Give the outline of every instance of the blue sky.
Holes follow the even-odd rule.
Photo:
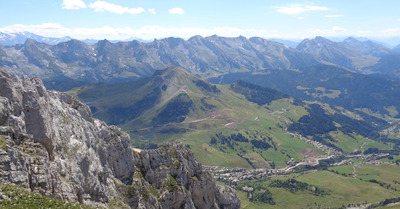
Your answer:
[[[201,0],[92,0],[0,0],[1,4],[0,11],[0,32],[16,32],[27,31],[41,35],[56,37],[69,36],[73,38],[82,39],[88,38],[97,39],[123,40],[135,38],[150,40],[154,38],[173,37],[188,38],[195,35],[209,36],[215,34],[222,36],[233,37],[241,35],[248,37],[257,36],[265,38],[297,39],[312,38],[316,36],[333,37],[343,37],[347,36],[366,37],[373,39],[380,39],[400,37],[400,0],[316,0],[312,1],[260,0]]]

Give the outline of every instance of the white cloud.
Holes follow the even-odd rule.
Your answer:
[[[85,8],[87,7],[85,3],[81,0],[63,0],[62,7],[64,9],[70,9],[75,10]]]
[[[95,10],[95,12],[107,12],[119,14],[123,14],[127,13],[135,15],[145,12],[145,9],[141,8],[143,7],[134,8],[122,7],[124,6],[117,5],[103,1],[97,1],[95,2],[90,4],[89,6]]]
[[[169,10],[169,14],[177,14],[181,15],[184,14],[184,10],[181,8],[174,8]]]
[[[332,29],[333,31],[338,32],[345,31],[345,29],[338,26],[334,26]]]
[[[156,12],[155,8],[149,8],[148,11],[153,14],[156,14]]]
[[[326,11],[330,10],[328,7],[322,6],[304,5],[296,4],[290,4],[292,5],[284,6],[277,6],[272,8],[276,8],[278,12],[291,15],[295,15],[307,12],[316,11]]]
[[[0,31],[6,33],[15,33],[28,31],[29,32],[44,36],[49,36],[58,37],[67,36],[70,32],[70,30],[58,24],[54,23],[44,23],[40,25],[27,25],[17,24],[0,28]]]
[[[344,15],[325,15],[326,18],[337,18],[344,17]]]
[[[351,34],[344,28],[338,26],[334,26],[334,27],[326,29],[311,29],[305,32],[304,31],[303,38],[310,37],[320,36],[325,37],[331,37],[350,36],[355,36]],[[301,34],[296,34],[299,35]]]
[[[305,18],[303,17],[297,17],[297,19],[302,20]]]
[[[29,32],[48,37],[62,37],[69,36],[76,39],[96,39],[100,40],[104,39],[115,40],[125,40],[134,37],[149,40],[156,38],[174,37],[189,38],[196,35],[209,36],[216,34],[221,36],[230,37],[236,37],[242,35],[248,37],[257,36],[262,37],[272,32],[252,29],[244,29],[229,27],[207,28],[197,28],[193,27],[181,28],[171,28],[152,25],[154,26],[145,26],[140,28],[122,27],[114,27],[106,26],[94,28],[67,28],[55,23],[45,23],[40,25],[13,25],[1,28],[0,27],[0,32],[9,33],[15,33],[28,31]]]
[[[18,24],[0,28],[0,32],[8,33],[29,32],[48,37],[62,37],[69,36],[76,39],[96,39],[100,40],[104,39],[115,40],[123,40],[130,39],[133,37],[149,40],[156,38],[174,37],[189,38],[195,35],[207,36],[216,35],[227,37],[236,37],[241,35],[247,37],[255,37],[289,39],[297,39],[312,38],[316,36],[330,37],[347,36],[360,36],[374,38],[378,37],[383,38],[396,37],[400,36],[400,28],[389,28],[376,31],[357,31],[351,32],[341,27],[337,26],[325,29],[306,29],[296,32],[290,33],[277,30],[268,30],[248,28],[221,27],[211,28],[198,28],[194,27],[178,28],[165,27],[154,25],[137,28],[127,27],[115,27],[107,26],[92,28],[67,28],[59,24],[53,23],[44,23],[40,25],[24,25]]]
[[[382,37],[388,38],[389,37],[399,37],[400,35],[400,28],[388,28],[381,30],[381,34],[378,34]],[[376,36],[376,34],[372,34],[369,36],[374,37]]]

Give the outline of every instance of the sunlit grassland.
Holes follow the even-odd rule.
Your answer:
[[[377,184],[350,177],[340,175],[327,171],[310,171],[303,174],[295,174],[286,176],[274,177],[266,179],[265,184],[275,179],[279,179],[284,180],[290,178],[294,178],[298,181],[304,182],[310,185],[316,186],[320,189],[324,190],[326,194],[317,196],[308,191],[299,191],[292,193],[288,189],[270,187],[268,188],[272,194],[273,199],[276,204],[274,205],[263,204],[259,202],[257,203],[249,202],[245,192],[238,192],[243,202],[242,208],[255,208],[259,207],[268,208],[322,208],[347,206],[349,204],[355,204],[376,203],[384,200],[388,198],[400,197],[400,192],[395,191],[382,187]],[[392,168],[381,167],[385,172],[389,172],[393,171]]]
[[[353,135],[353,137],[343,134],[341,131],[337,130],[338,131],[331,132],[330,135],[333,139],[337,140],[337,142],[333,142],[336,146],[342,149],[344,153],[351,153],[355,151],[364,151],[369,148],[372,147],[382,149],[390,149],[391,147],[382,143],[382,142],[370,140],[367,139],[358,135]]]
[[[341,204],[358,203],[362,203],[366,201],[370,203],[381,201],[387,198],[391,198],[400,196],[400,193],[382,187],[377,184],[357,179],[351,176],[347,177],[330,172],[326,171],[321,171],[317,172],[311,172],[298,177],[297,180],[305,182],[317,186],[329,192],[329,198],[321,197],[316,197],[315,202],[323,204],[327,206],[340,206]]]
[[[242,202],[241,208],[305,208],[337,208],[351,204],[356,204],[377,203],[386,199],[400,197],[400,190],[396,191],[392,189],[388,189],[375,183],[362,179],[352,177],[353,169],[352,165],[346,166],[331,167],[329,170],[313,170],[302,173],[298,173],[282,176],[270,177],[263,180],[257,180],[257,185],[262,184],[267,186],[272,195],[275,206],[260,202],[250,202],[245,191],[239,191],[237,187],[237,192]],[[373,176],[377,180],[383,182],[391,182],[399,180],[396,174],[400,172],[400,167],[392,165],[366,165],[356,170],[362,176]],[[309,191],[297,191],[292,193],[288,189],[282,188],[278,188],[269,186],[270,182],[278,179],[283,181],[290,178],[315,186],[324,191],[323,195],[315,195]],[[331,171],[336,171],[349,174],[348,177]],[[388,207],[390,208],[399,208],[398,207]]]
[[[366,181],[375,180],[381,182],[385,184],[385,186],[390,185],[390,187],[394,188],[400,191],[400,175],[396,175],[400,173],[400,166],[388,164],[380,165],[375,165],[360,163],[353,165],[347,165],[335,167],[329,169],[335,171],[340,174],[344,174],[350,176]]]

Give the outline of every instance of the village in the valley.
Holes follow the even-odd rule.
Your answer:
[[[295,138],[299,139],[313,145],[320,150],[326,153],[324,156],[310,157],[300,162],[296,162],[293,158],[286,162],[287,166],[283,168],[271,169],[262,168],[256,169],[230,168],[222,168],[215,166],[205,166],[204,169],[211,171],[215,179],[219,181],[227,181],[233,183],[235,183],[248,180],[252,180],[281,175],[286,175],[295,172],[297,167],[302,166],[310,166],[310,168],[317,168],[321,160],[338,159],[340,160],[335,160],[330,166],[350,165],[354,165],[355,167],[359,167],[363,164],[372,164],[376,165],[385,164],[393,164],[395,163],[381,161],[382,158],[386,158],[390,155],[389,153],[369,154],[353,154],[345,155],[341,152],[335,149],[320,143],[321,142],[314,141],[301,136],[301,135],[293,133],[289,133]],[[354,163],[355,159],[361,160],[361,162]]]

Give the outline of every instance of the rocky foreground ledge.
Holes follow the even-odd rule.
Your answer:
[[[130,137],[115,126],[108,126],[103,122],[92,117],[89,107],[67,94],[54,91],[47,91],[39,78],[25,78],[21,80],[0,68],[0,179],[2,183],[13,184],[26,188],[43,195],[94,206],[101,206],[106,207],[110,204],[133,208],[240,208],[240,200],[233,189],[229,187],[216,185],[212,175],[203,169],[201,165],[196,161],[192,152],[181,143],[177,143],[166,145],[156,150],[145,151],[138,153],[133,151],[130,146]]]

